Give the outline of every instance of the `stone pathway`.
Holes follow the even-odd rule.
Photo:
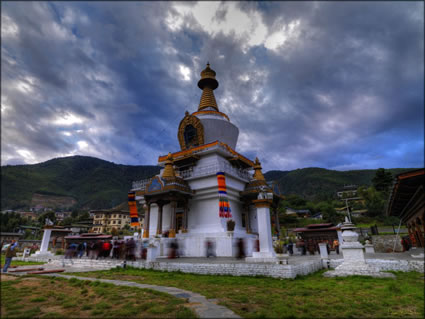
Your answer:
[[[88,277],[82,277],[71,275],[67,275],[56,273],[41,275],[44,276],[51,276],[64,278],[68,279],[75,278],[80,280],[97,281],[108,283],[120,286],[134,287],[144,289],[150,289],[166,293],[185,300],[190,303],[190,308],[201,318],[242,318],[224,306],[215,304],[215,300],[209,300],[200,294],[173,287],[160,286],[147,284],[142,284],[134,282],[128,281],[92,278]],[[24,273],[13,273],[14,276],[24,275]],[[12,273],[8,273],[8,275],[12,275]],[[81,272],[81,269],[77,270]]]

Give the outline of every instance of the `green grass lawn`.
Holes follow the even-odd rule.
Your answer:
[[[113,270],[85,273],[79,273],[74,275],[91,277],[126,280],[142,283],[176,287],[199,293],[209,298],[218,299],[219,303],[231,309],[242,317],[251,318],[271,318],[294,317],[327,318],[374,318],[381,317],[404,318],[424,318],[424,275],[416,272],[405,273],[394,272],[397,279],[354,276],[345,278],[326,278],[322,276],[324,271],[320,271],[314,274],[297,278],[293,280],[287,279],[282,280],[262,277],[242,277],[187,274],[176,272],[164,272],[130,268],[124,269],[118,268]]]
[[[179,299],[167,294],[147,289],[142,289],[130,287],[122,287],[96,281],[92,282],[73,279],[52,278],[44,277],[15,277],[2,274],[1,283],[1,318],[196,318],[195,314],[187,305],[183,299]]]
[[[16,257],[15,257],[12,259],[11,266],[22,266],[37,265],[41,265],[46,263],[44,262],[36,262],[28,261],[28,262],[16,260]],[[0,263],[2,268],[3,268],[5,261],[5,257],[3,253],[0,258]]]

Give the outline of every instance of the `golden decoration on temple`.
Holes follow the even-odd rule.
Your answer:
[[[198,83],[198,87],[203,90],[203,91],[198,109],[198,112],[208,108],[213,108],[218,112],[219,110],[215,98],[213,91],[219,86],[218,82],[215,78],[216,72],[210,68],[210,64],[207,62],[207,67],[201,72],[201,79]]]
[[[190,149],[190,148],[204,144],[204,128],[200,120],[196,116],[190,115],[187,111],[184,118],[181,121],[179,125],[178,132],[177,136],[178,136],[179,143],[182,150]],[[185,131],[187,126],[192,125],[196,132],[196,133],[192,141],[185,141]]]
[[[265,178],[262,172],[262,169],[261,164],[258,158],[259,157],[256,157],[254,165],[254,173],[253,178],[258,181],[265,181]]]
[[[164,171],[162,177],[164,179],[173,179],[176,177],[173,165],[173,158],[171,153],[169,153],[165,162],[165,166]]]

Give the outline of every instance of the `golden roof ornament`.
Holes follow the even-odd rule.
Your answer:
[[[210,65],[208,61],[206,68],[200,73],[201,77],[198,83],[198,87],[203,90],[203,91],[198,109],[199,112],[205,109],[211,108],[215,110],[215,111],[219,111],[215,98],[213,91],[219,86],[218,82],[215,78],[216,72],[210,68]]]
[[[173,158],[171,153],[170,151],[165,162],[165,167],[162,176],[162,178],[167,179],[172,179],[176,177],[173,165]]]
[[[261,164],[258,158],[259,157],[256,157],[254,165],[254,173],[253,178],[258,181],[265,181],[265,178],[262,172],[262,169]]]

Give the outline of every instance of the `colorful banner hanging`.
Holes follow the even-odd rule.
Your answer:
[[[226,183],[225,178],[225,174],[222,172],[216,172],[218,184],[219,202],[219,217],[222,218],[230,218],[232,217],[231,210],[227,196]]]
[[[135,192],[129,192],[128,195],[128,203],[130,214],[131,224],[129,224],[133,227],[136,226],[140,226],[139,221],[137,208],[137,204],[135,198]]]

